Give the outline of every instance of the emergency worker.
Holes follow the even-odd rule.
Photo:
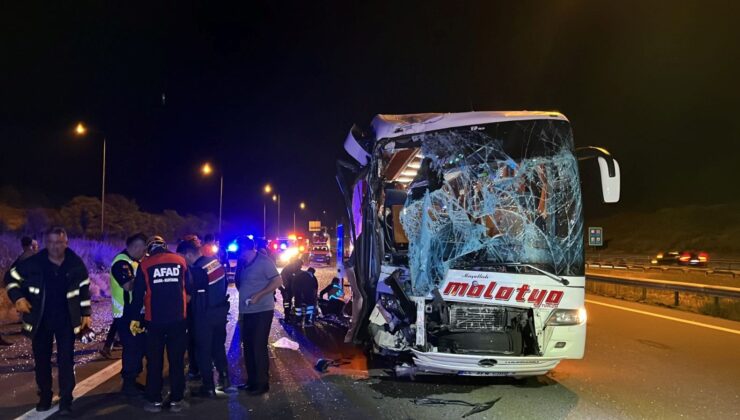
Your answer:
[[[130,236],[126,241],[126,248],[115,256],[110,272],[110,284],[113,321],[113,325],[119,336],[123,345],[121,378],[123,382],[122,393],[128,396],[134,396],[138,394],[136,379],[143,369],[143,359],[145,347],[145,338],[144,334],[132,335],[129,326],[132,320],[142,321],[141,313],[132,313],[132,293],[134,286],[135,275],[140,261],[144,256],[146,250],[147,237],[141,233]]]
[[[219,252],[219,246],[214,235],[212,234],[206,234],[203,240],[203,243],[201,247],[201,252],[203,256],[210,257],[217,257]]]
[[[295,300],[295,309],[296,321],[307,326],[313,326],[313,320],[316,309],[318,286],[318,282],[315,276],[315,270],[312,266],[305,271],[300,271],[293,276],[292,283],[292,288]]]
[[[37,412],[50,410],[52,403],[52,368],[51,359],[54,341],[56,341],[59,390],[60,397],[59,410],[61,416],[71,415],[72,395],[75,385],[74,360],[75,335],[91,328],[91,304],[89,287],[90,281],[87,270],[81,258],[68,248],[67,234],[63,228],[55,227],[45,233],[45,249],[19,263],[9,271],[10,280],[7,285],[7,292],[17,311],[22,314],[23,332],[31,337],[35,368],[35,377],[38,388],[39,402],[36,407]]]
[[[146,411],[155,413],[162,411],[162,374],[164,353],[166,348],[169,366],[170,392],[169,405],[172,412],[180,412],[184,406],[183,398],[185,389],[184,358],[187,342],[187,315],[186,306],[189,298],[190,286],[189,272],[184,258],[167,250],[166,242],[161,236],[154,236],[147,241],[147,255],[142,259],[136,272],[131,309],[131,313],[138,314],[144,308],[145,312],[144,321],[132,320],[129,325],[133,335],[138,335],[145,327],[146,331],[147,378],[146,389],[146,397],[148,402],[145,406]]]
[[[194,317],[192,313],[192,306],[188,303],[187,310],[187,328],[188,332],[187,345],[187,356],[188,370],[187,379],[190,381],[196,381],[201,380],[200,370],[198,365],[198,361],[194,331],[194,325],[193,323]],[[184,236],[180,243],[187,242],[192,242],[199,248],[203,248],[204,246],[200,238],[197,234],[189,234]]]
[[[294,314],[293,309],[293,303],[294,293],[292,289],[293,277],[302,270],[303,261],[299,258],[295,258],[287,265],[283,269],[281,273],[282,285],[279,289],[281,293],[283,303],[285,320],[291,321]]]
[[[344,293],[341,280],[335,276],[329,285],[327,286],[319,292],[319,305],[323,316],[332,315],[338,318],[342,316],[345,303],[343,299]],[[323,297],[327,294],[327,298]]]
[[[193,241],[184,241],[178,245],[177,252],[184,257],[190,268],[193,285],[193,297],[190,303],[194,329],[193,333],[195,338],[197,363],[201,369],[202,385],[198,395],[202,397],[215,397],[215,387],[213,377],[213,367],[215,366],[219,376],[219,390],[224,391],[231,388],[228,372],[225,346],[227,317],[229,310],[229,305],[225,270],[217,258],[202,255],[202,247],[198,248]]]
[[[21,244],[22,252],[17,258],[10,266],[4,277],[4,285],[6,288],[9,284],[9,282],[13,280],[10,274],[10,269],[14,268],[22,261],[34,255],[38,252],[39,246],[37,241],[27,236],[21,237]],[[11,345],[12,343],[8,342],[0,335],[0,345]]]

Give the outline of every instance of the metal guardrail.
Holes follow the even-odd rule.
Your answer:
[[[655,255],[634,254],[608,254],[594,253],[587,256],[589,262],[601,264],[612,264],[623,265],[640,266],[653,269],[664,269],[683,268],[695,270],[709,271],[714,270],[740,271],[740,260],[726,259],[710,259],[706,267],[700,267],[677,265],[662,265],[652,264],[651,262],[655,257]]]
[[[707,275],[719,274],[724,275],[730,275],[734,278],[740,275],[740,262],[729,261],[725,263],[711,264],[707,267],[700,267],[680,265],[662,265],[652,264],[644,259],[640,260],[621,258],[622,257],[599,260],[589,259],[587,262],[587,267],[597,268],[620,269],[635,269],[644,271],[653,270],[657,270],[665,272],[673,271],[701,273]]]
[[[740,288],[690,283],[659,280],[609,276],[593,274],[586,274],[587,280],[614,284],[653,289],[660,289],[674,292],[675,296],[675,305],[678,306],[679,302],[679,293],[691,293],[709,296],[717,298],[723,298],[740,299]]]

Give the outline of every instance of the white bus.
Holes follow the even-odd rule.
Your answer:
[[[594,147],[575,148],[569,120],[558,112],[470,112],[446,114],[377,115],[367,131],[354,126],[344,144],[353,161],[339,161],[337,178],[346,201],[353,250],[345,272],[353,286],[354,316],[350,335],[355,342],[368,344],[372,351],[395,359],[399,372],[521,377],[545,374],[564,359],[582,359],[586,340],[586,312],[584,306],[584,228],[578,160],[597,158],[604,202],[613,203],[619,200],[619,165],[606,150]]]

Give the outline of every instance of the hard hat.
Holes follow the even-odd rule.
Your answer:
[[[147,251],[151,253],[154,249],[159,248],[164,248],[166,247],[166,243],[163,237],[156,235],[151,237],[150,237],[148,241],[147,242]]]

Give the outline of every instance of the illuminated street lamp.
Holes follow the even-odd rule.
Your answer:
[[[87,131],[87,129],[82,122],[79,122],[75,128],[75,133],[80,136],[85,135]]]
[[[101,202],[101,236],[104,236],[104,223],[105,201],[106,168],[106,144],[107,140],[105,135],[103,135],[102,161]],[[79,137],[83,137],[87,135],[88,129],[82,122],[78,122],[74,129],[75,135]]]
[[[280,194],[274,194],[272,197],[273,202],[277,202],[277,237],[280,237],[281,214],[281,198]]]
[[[223,172],[221,172],[220,179],[220,187],[219,210],[219,217],[218,228],[219,236],[221,235],[222,227],[222,221],[223,199]],[[201,166],[201,171],[204,176],[209,176],[213,173],[213,169],[210,163],[206,162]]]
[[[293,232],[295,235],[296,231],[296,211],[294,208],[293,215]],[[301,202],[299,205],[299,209],[301,210],[305,210],[306,206],[305,202]]]
[[[278,222],[277,220],[278,235],[279,237],[280,225],[280,195],[276,193],[272,195],[272,200],[277,203],[278,207]],[[266,215],[267,211],[266,209],[267,203],[263,201],[263,235],[265,238],[267,237],[266,232]],[[263,188],[264,195],[268,195],[274,192],[273,188],[270,184],[266,184]]]

